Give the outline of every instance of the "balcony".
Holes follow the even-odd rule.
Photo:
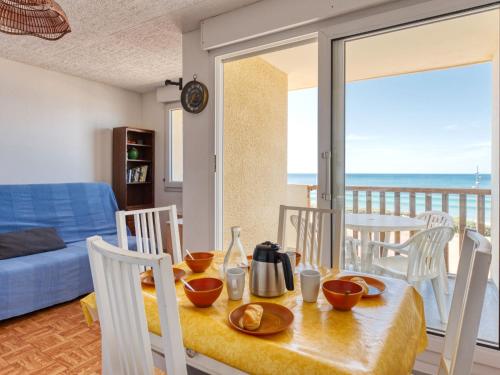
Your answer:
[[[460,234],[467,227],[475,229],[485,236],[489,238],[491,234],[491,190],[477,188],[461,189],[453,188],[391,187],[369,186],[346,186],[345,201],[345,211],[352,213],[377,213],[382,214],[414,217],[421,212],[433,210],[447,212],[453,217],[455,226],[455,236],[449,243],[445,251],[445,256],[450,292],[446,297],[448,310],[450,308],[453,288],[460,254],[461,240]],[[499,339],[498,331],[490,327],[498,327],[499,313],[498,281],[491,278],[488,285],[479,335],[483,342],[496,343]],[[291,204],[304,204],[310,207],[315,207],[318,185],[288,185],[287,197]],[[420,290],[425,302],[425,308],[428,327],[437,331],[443,330],[447,327],[441,323],[432,289],[429,283],[424,283]],[[412,234],[409,232],[395,232],[381,236],[383,241],[402,243]],[[346,236],[358,237],[358,233],[346,229]],[[498,263],[491,266],[498,268]]]

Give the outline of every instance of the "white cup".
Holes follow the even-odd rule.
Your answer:
[[[305,302],[316,302],[319,293],[320,283],[320,272],[315,270],[303,270],[300,274],[300,281],[302,297]]]
[[[226,273],[226,286],[229,300],[238,300],[242,299],[245,285],[245,270],[241,268],[229,268]]]

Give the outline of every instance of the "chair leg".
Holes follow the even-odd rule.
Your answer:
[[[442,323],[446,324],[447,322],[447,318],[445,300],[445,296],[440,280],[440,276],[437,277],[431,280],[433,289],[438,307],[440,318]]]
[[[445,263],[443,258],[443,260],[441,263],[441,273],[440,277],[444,288],[444,292],[447,296],[449,293],[449,288],[448,277]]]
[[[385,232],[383,233],[384,237],[384,242],[389,243],[391,242],[391,232]],[[388,249],[387,249],[383,247],[382,248],[380,252],[381,252],[381,257],[387,257],[388,253]]]

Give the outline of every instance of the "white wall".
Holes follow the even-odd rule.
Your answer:
[[[210,62],[208,53],[200,49],[200,29],[183,35],[183,79],[185,83],[192,80],[193,74],[197,74],[197,79],[207,85],[210,95],[207,107],[204,111],[198,114],[183,112],[184,140],[183,159],[184,163],[183,178],[183,191],[182,200],[184,224],[184,247],[193,250],[204,250],[213,248],[214,238],[215,217],[214,212],[214,140],[213,101],[214,97],[213,84],[213,63]]]
[[[3,162],[0,174],[0,184],[102,181],[111,183],[111,157],[112,127],[128,125],[139,126],[141,122],[141,96],[137,93],[11,61],[0,58],[0,158]]]

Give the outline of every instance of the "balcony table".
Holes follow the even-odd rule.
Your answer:
[[[402,216],[371,214],[347,213],[345,215],[345,227],[354,231],[360,231],[361,267],[361,272],[371,272],[373,255],[369,253],[368,245],[370,238],[369,236],[371,232],[377,233],[420,230],[426,228],[426,222],[418,219]]]
[[[295,290],[277,298],[260,298],[250,295],[247,281],[243,301],[228,301],[226,289],[210,308],[195,308],[186,297],[181,282],[176,285],[179,311],[185,347],[221,364],[217,373],[231,374],[240,373],[273,374],[406,374],[411,372],[416,355],[425,349],[427,342],[422,296],[411,286],[402,280],[382,278],[388,287],[379,298],[364,299],[350,312],[334,311],[320,292],[317,303],[305,303],[302,299],[296,273]],[[253,301],[263,301],[279,303],[291,309],[295,316],[292,326],[282,333],[266,337],[256,337],[247,335],[230,328],[228,321],[229,312],[241,304]],[[154,288],[144,286],[143,290],[149,328],[154,348],[155,337],[161,335]],[[187,271],[186,280],[207,276],[218,277],[218,268],[223,259],[222,253],[217,253],[212,266],[203,274],[192,274],[184,263],[177,266]],[[98,319],[94,293],[81,300],[82,309],[89,324]],[[322,269],[323,279],[333,278],[336,273]]]

